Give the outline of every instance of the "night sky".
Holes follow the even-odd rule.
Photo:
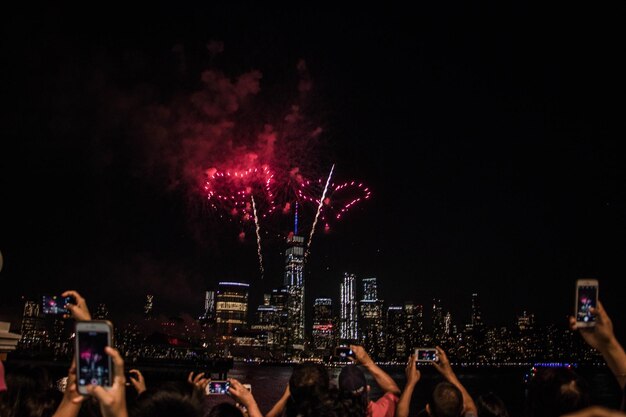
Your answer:
[[[139,312],[146,292],[155,294],[155,309],[164,314],[201,313],[204,290],[225,279],[251,282],[254,305],[262,293],[281,284],[284,244],[269,238],[263,248],[265,275],[261,281],[252,228],[240,243],[237,226],[210,210],[187,167],[208,155],[213,163],[223,157],[221,146],[179,127],[185,123],[204,124],[191,105],[205,87],[202,76],[209,69],[234,83],[243,74],[261,74],[258,91],[249,92],[226,117],[235,123],[236,140],[250,147],[267,123],[283,134],[286,118],[298,104],[300,121],[290,134],[314,137],[305,146],[288,149],[296,164],[324,178],[335,162],[336,178],[361,180],[372,189],[372,199],[358,205],[328,232],[314,235],[306,276],[308,297],[328,296],[338,300],[340,279],[345,271],[378,278],[382,297],[391,304],[411,299],[428,307],[433,297],[439,297],[458,323],[468,320],[471,292],[481,294],[485,320],[491,324],[511,322],[524,308],[537,314],[539,321],[561,323],[573,308],[575,279],[592,276],[600,280],[600,297],[619,328],[626,318],[620,287],[626,274],[626,201],[625,126],[624,3],[541,6],[492,3],[412,7],[408,9],[380,5],[338,8],[318,5],[297,7],[148,5],[140,10],[118,9],[23,8],[4,15],[2,27],[2,140],[0,150],[0,248],[5,260],[0,276],[0,318],[15,320],[21,313],[21,298],[76,289],[92,304],[106,302],[116,318]]]

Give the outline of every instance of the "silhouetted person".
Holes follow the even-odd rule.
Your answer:
[[[493,393],[487,393],[489,394],[482,395],[477,398],[476,403],[477,408],[478,412],[478,417],[510,417],[506,406],[502,400],[498,396]]]
[[[354,360],[355,364],[348,365],[343,368],[338,377],[338,387],[344,397],[348,397],[352,399],[356,406],[362,407],[365,413],[369,417],[394,417],[400,393],[400,389],[392,378],[377,365],[374,362],[362,346],[354,345],[349,346],[354,353]],[[372,377],[383,392],[383,396],[375,401],[371,401],[369,397],[370,386],[367,384],[365,374],[358,365],[361,365]]]
[[[571,413],[590,406],[589,387],[585,380],[580,377],[572,370],[568,368],[540,368],[530,382],[528,391],[527,406],[527,413],[529,417],[557,417],[567,413]]]

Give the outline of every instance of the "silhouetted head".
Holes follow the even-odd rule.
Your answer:
[[[309,363],[305,363],[295,367],[289,381],[289,385],[291,397],[296,402],[320,395],[326,393],[329,388],[329,377],[327,369],[321,364]]]
[[[342,369],[338,377],[338,386],[341,393],[344,398],[351,398],[362,407],[366,410],[369,399],[368,395],[369,389],[364,372],[356,365],[352,364],[342,367]]]
[[[199,397],[194,395],[188,395],[175,390],[155,390],[149,389],[140,395],[131,413],[132,417],[170,417],[174,416],[181,417],[203,417],[203,405]]]
[[[433,417],[460,417],[463,410],[463,399],[462,394],[458,388],[449,382],[439,382],[433,391],[429,402],[426,407],[428,414]]]
[[[530,382],[528,392],[527,404],[528,412],[531,417],[556,417],[568,413],[580,410],[590,405],[589,387],[587,383],[571,369],[567,368],[539,368],[537,372]]]
[[[60,392],[54,388],[51,380],[45,369],[41,367],[27,366],[21,366],[7,371],[5,375],[7,390],[0,393],[0,415],[4,415],[19,416],[24,415],[35,417],[52,415],[61,396]]]
[[[488,393],[488,394],[479,396],[476,400],[476,404],[478,412],[478,417],[509,417],[508,411],[504,403],[498,396],[493,393]]]
[[[327,370],[322,364],[304,363],[295,367],[289,381],[290,399],[287,404],[286,413],[288,417],[301,416],[316,415],[319,411],[323,403],[327,400],[329,388],[329,376]]]
[[[244,417],[244,416],[241,410],[233,404],[226,402],[218,404],[213,407],[207,417]]]

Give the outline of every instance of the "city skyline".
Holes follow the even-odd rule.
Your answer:
[[[625,68],[618,56],[623,29],[610,5],[556,7],[496,2],[483,10],[464,3],[454,15],[437,4],[420,4],[419,11],[291,5],[279,8],[261,5],[202,4],[104,10],[97,20],[67,6],[19,7],[7,17],[2,44],[7,64],[2,69],[6,110],[2,113],[3,147],[0,165],[0,248],[4,260],[0,278],[0,319],[15,320],[22,308],[21,296],[75,289],[95,303],[105,301],[113,314],[144,303],[146,294],[154,294],[156,308],[176,314],[191,304],[202,310],[206,290],[223,281],[248,281],[251,301],[285,282],[285,238],[295,229],[293,211],[300,210],[298,230],[307,254],[304,268],[305,300],[308,306],[340,284],[345,272],[378,279],[378,297],[394,307],[412,299],[430,315],[432,298],[440,298],[455,319],[471,308],[471,293],[481,294],[483,321],[512,317],[527,309],[539,319],[557,323],[572,311],[576,278],[594,277],[600,281],[599,296],[618,324],[626,319],[619,302],[626,266],[621,260],[626,248],[626,166],[622,160],[624,103],[615,100],[623,90]],[[258,167],[254,181],[211,181],[240,168]],[[247,196],[221,204],[214,197],[228,198],[224,190]],[[329,177],[329,188],[318,219],[316,210]],[[303,319],[311,326],[309,309]],[[348,180],[352,188],[338,188]]]
[[[485,325],[480,314],[479,293],[471,294],[472,305],[468,320],[454,320],[438,298],[432,300],[432,317],[423,316],[424,306],[408,301],[400,305],[387,305],[376,296],[377,281],[372,277],[360,279],[362,294],[358,316],[352,329],[346,307],[355,296],[356,277],[347,273],[341,285],[341,304],[339,312],[333,311],[331,298],[317,298],[311,307],[313,322],[304,339],[295,339],[291,336],[293,323],[289,297],[293,294],[285,287],[265,294],[253,317],[249,314],[248,283],[220,282],[217,291],[206,291],[205,312],[195,319],[154,315],[154,296],[147,295],[140,321],[118,323],[115,327],[118,348],[135,361],[161,359],[186,360],[189,356],[223,360],[230,358],[276,362],[286,362],[303,359],[336,360],[335,347],[348,343],[363,345],[373,359],[378,361],[403,364],[406,358],[415,348],[423,346],[442,346],[454,360],[472,364],[517,366],[528,363],[563,361],[569,363],[602,365],[600,354],[584,344],[581,337],[564,326],[537,323],[534,314],[524,311],[513,320],[497,326]],[[15,354],[19,357],[67,359],[71,349],[72,320],[64,320],[60,315],[44,314],[39,301],[25,301],[19,329],[21,336]],[[94,319],[110,319],[107,305],[101,302],[95,311]],[[424,325],[429,319],[433,326]]]

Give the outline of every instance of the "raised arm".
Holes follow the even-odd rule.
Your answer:
[[[417,369],[414,355],[410,355],[405,371],[406,377],[406,383],[396,407],[396,417],[408,417],[410,409],[410,403],[415,386],[421,377],[421,373]]]
[[[464,413],[472,413],[477,416],[477,408],[472,398],[468,392],[457,377],[452,368],[445,352],[438,345],[436,348],[438,357],[438,361],[433,363],[433,365],[447,381],[456,386],[463,395]]]
[[[287,403],[290,397],[290,391],[288,383],[287,386],[282,396],[265,416],[266,417],[279,417],[283,416],[285,410],[287,405]]]
[[[68,290],[61,294],[64,298],[70,296],[74,298],[75,304],[69,303],[65,307],[71,312],[71,316],[76,320],[85,321],[91,320],[91,316],[85,299],[76,291],[72,290]]]
[[[606,312],[601,302],[598,301],[597,309],[592,307],[591,312],[596,318],[596,325],[592,327],[580,328],[576,328],[576,321],[574,317],[569,318],[570,324],[570,328],[574,331],[578,330],[585,341],[592,347],[600,352],[617,380],[621,388],[624,389],[626,382],[626,354],[623,348],[615,336],[611,319]]]
[[[398,396],[400,395],[400,389],[392,378],[378,366],[373,361],[362,346],[356,345],[350,345],[351,350],[353,351],[355,355],[354,362],[365,367],[372,376],[382,391],[386,393],[388,392]]]
[[[263,417],[259,409],[255,399],[251,392],[241,384],[238,380],[232,378],[229,379],[230,383],[229,393],[237,402],[245,407],[247,411],[248,417]]]
[[[68,373],[66,386],[62,400],[52,417],[74,417],[78,416],[84,397],[78,393],[76,382],[76,364],[75,359],[73,359]]]

